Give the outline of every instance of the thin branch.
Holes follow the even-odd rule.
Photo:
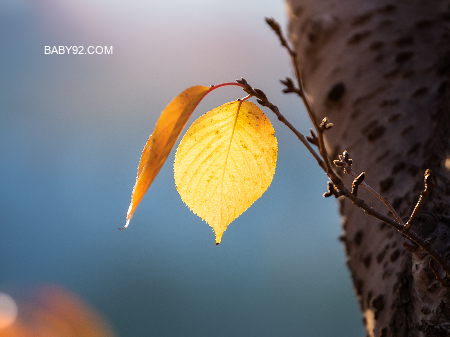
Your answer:
[[[279,24],[272,18],[266,18],[266,21],[278,36],[282,44],[290,54],[292,63],[294,67],[299,88],[295,88],[293,81],[289,78],[284,81],[280,81],[286,86],[285,93],[293,92],[298,94],[301,98],[307,110],[309,116],[313,124],[317,134],[316,139],[312,138],[317,142],[319,152],[325,164],[323,169],[335,186],[341,183],[340,179],[331,167],[330,161],[324,142],[323,132],[327,129],[333,126],[333,124],[328,122],[328,118],[325,117],[320,125],[318,123],[315,115],[304,90],[303,80],[301,76],[297,61],[297,54],[290,47],[283,35]],[[363,182],[362,185],[384,203],[394,216],[400,225],[404,225],[404,223],[390,203],[387,198],[384,198],[367,184]],[[351,174],[355,178],[357,177],[350,168],[351,162],[351,158],[348,167],[349,168],[344,168],[344,172]],[[345,156],[346,151],[344,153]]]
[[[300,71],[297,65],[297,55],[295,51],[291,48],[284,37],[279,24],[272,18],[266,18],[266,21],[271,28],[272,28],[279,38],[282,46],[286,48],[291,58],[291,60],[295,70],[295,73],[299,88],[291,92],[296,92],[301,98],[307,110],[309,116],[313,124],[317,134],[318,138],[318,144],[319,152],[325,164],[324,170],[333,182],[337,177],[331,166],[326,148],[324,143],[323,132],[318,124],[317,119],[315,115],[308,99],[305,92],[303,83]],[[289,87],[294,88],[292,81],[290,81],[291,86]]]
[[[431,189],[434,187],[434,183],[432,179],[431,172],[428,168],[425,172],[424,177],[424,184],[425,186],[423,191],[419,198],[419,199],[410,217],[405,226],[405,231],[407,231],[410,229],[411,225],[421,208],[423,204],[425,197],[429,194]]]
[[[345,172],[351,175],[355,178],[352,193],[345,187],[343,182],[337,175],[331,166],[330,160],[324,142],[323,132],[333,125],[325,118],[319,126],[314,112],[304,90],[303,79],[300,73],[297,61],[297,54],[289,45],[283,35],[279,24],[273,18],[266,18],[266,21],[278,36],[282,44],[288,51],[295,71],[296,79],[298,83],[298,88],[296,88],[292,80],[288,77],[285,81],[281,81],[286,87],[282,92],[289,93],[295,93],[299,95],[303,102],[310,118],[314,126],[317,136],[311,131],[312,137],[308,137],[308,140],[319,148],[319,152],[322,159],[318,158],[317,153],[312,149],[304,136],[299,137],[298,132],[279,112],[277,107],[272,105],[261,91],[257,92],[258,102],[268,107],[277,114],[279,120],[286,124],[299,138],[302,142],[314,156],[331,181],[328,184],[328,191],[323,195],[327,197],[334,195],[335,197],[344,196],[354,204],[364,210],[364,212],[384,222],[393,227],[403,234],[420,247],[439,263],[443,270],[450,276],[450,264],[444,256],[432,246],[430,242],[423,238],[414,231],[410,229],[412,222],[421,208],[424,199],[429,192],[433,185],[431,178],[431,174],[428,169],[425,174],[425,188],[407,224],[405,224],[390,203],[387,198],[385,198],[363,181],[364,175],[356,176],[351,169],[352,160],[348,158],[348,154],[345,150],[339,161],[334,161],[335,165],[343,167]],[[396,220],[384,215],[370,207],[364,200],[357,197],[357,189],[359,185],[363,186],[383,202],[394,216]],[[260,92],[264,95],[259,97]]]

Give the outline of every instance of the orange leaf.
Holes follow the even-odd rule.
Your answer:
[[[133,189],[131,201],[127,214],[125,228],[128,226],[133,214],[144,195],[163,165],[185,125],[194,110],[203,97],[207,94],[210,88],[203,86],[194,86],[185,90],[172,100],[169,104],[163,111],[157,122],[154,130],[147,142],[144,148],[140,161],[135,185]]]

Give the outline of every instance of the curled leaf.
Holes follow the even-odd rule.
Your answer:
[[[254,103],[238,101],[225,104],[205,114],[195,121],[184,136],[177,150],[174,165],[174,176],[177,189],[183,201],[189,206],[191,210],[203,219],[214,229],[216,236],[216,244],[220,243],[222,235],[228,225],[248,208],[265,192],[271,183],[275,170],[277,155],[277,143],[272,125],[265,115]]]
[[[127,227],[139,203],[163,165],[180,134],[190,116],[200,101],[208,92],[211,88],[204,86],[194,86],[185,90],[172,100],[169,104],[163,111],[157,122],[154,130],[147,142],[144,148],[139,164],[136,182],[132,194],[131,202],[127,213],[126,224],[123,228]]]

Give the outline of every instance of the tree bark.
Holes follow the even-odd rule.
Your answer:
[[[304,79],[305,87],[319,120],[326,116],[335,126],[326,132],[327,147],[332,160],[345,150],[349,151],[355,173],[366,172],[366,182],[390,200],[400,216],[408,220],[424,187],[423,175],[426,169],[431,169],[435,186],[425,200],[420,214],[413,223],[413,228],[450,259],[450,14],[450,2],[442,0],[398,0],[288,0],[290,38],[298,55],[298,65]],[[343,238],[356,294],[360,304],[368,336],[450,336],[450,297],[443,270],[435,263],[431,265],[441,279],[440,282],[430,267],[430,256],[409,242],[401,233],[372,217],[341,197],[340,208],[343,218]],[[361,187],[359,196],[364,199],[374,208],[392,216],[385,206]],[[348,187],[353,179],[341,175]]]

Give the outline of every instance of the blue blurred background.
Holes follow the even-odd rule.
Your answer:
[[[341,230],[336,201],[321,197],[326,188],[326,177],[318,168],[314,160],[291,132],[267,111],[276,131],[279,147],[279,155],[275,177],[267,192],[248,210],[228,227],[218,247],[211,228],[184,205],[175,189],[172,168],[175,149],[138,208],[128,230],[118,231],[124,225],[141,151],[160,113],[173,97],[189,86],[217,84],[243,77],[255,87],[261,88],[295,126],[307,134],[310,126],[300,101],[295,97],[283,95],[278,80],[293,74],[289,59],[263,18],[267,16],[276,18],[286,30],[287,16],[283,1],[231,0],[227,1],[71,0],[0,0],[0,292],[15,293],[38,284],[56,284],[69,289],[102,313],[119,336],[362,336],[364,332],[356,299],[353,292],[342,244],[338,240]],[[44,46],[113,46],[113,55],[45,55]],[[200,105],[191,120],[217,106],[245,95],[239,88],[227,87],[210,94]]]

